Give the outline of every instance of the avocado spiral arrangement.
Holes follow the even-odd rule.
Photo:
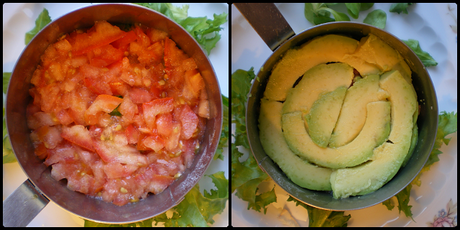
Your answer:
[[[290,49],[274,67],[262,99],[259,119],[260,139],[266,153],[295,184],[308,189],[333,192],[334,199],[370,193],[380,188],[394,176],[402,165],[410,158],[411,152],[417,141],[417,127],[416,122],[418,114],[417,96],[411,82],[411,73],[410,69],[399,53],[375,36],[371,34],[359,41],[345,36],[332,34],[315,38],[297,49]]]

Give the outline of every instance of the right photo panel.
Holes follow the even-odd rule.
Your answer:
[[[457,226],[457,4],[448,3],[235,3],[230,6],[231,34],[231,90],[230,94],[231,128],[230,222],[232,227],[344,227]]]

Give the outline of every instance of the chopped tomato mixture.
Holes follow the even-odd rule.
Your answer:
[[[77,30],[60,38],[57,42],[49,46],[41,57],[41,62],[35,71],[31,80],[32,86],[30,93],[33,98],[27,109],[27,124],[32,131],[30,135],[35,147],[35,154],[48,166],[52,166],[51,175],[56,180],[66,179],[68,188],[121,206],[145,198],[150,193],[157,194],[162,192],[190,166],[205,130],[206,121],[209,117],[209,106],[204,81],[198,70],[194,59],[187,56],[164,31],[135,25],[127,32],[105,21],[99,21],[88,31]]]

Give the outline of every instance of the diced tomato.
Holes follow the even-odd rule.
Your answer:
[[[197,130],[198,122],[198,117],[191,109],[187,104],[185,104],[179,109],[180,111],[179,118],[181,122],[182,126],[181,131],[181,137],[185,139],[190,139],[196,131]]]
[[[140,134],[138,129],[134,126],[131,123],[130,126],[129,124],[125,130],[125,134],[127,138],[129,144],[137,144],[139,139]]]
[[[48,166],[52,166],[51,175],[56,180],[67,179],[67,188],[92,196],[96,196],[120,206],[147,197],[148,193],[158,194],[168,187],[180,173],[190,166],[202,136],[205,132],[206,121],[205,117],[209,117],[209,104],[203,79],[197,68],[197,63],[179,48],[166,32],[137,25],[130,32],[125,32],[105,21],[100,21],[87,31],[79,29],[60,38],[58,42],[49,46],[41,57],[41,62],[30,79],[33,87],[28,90],[33,99],[27,108],[27,123],[32,130],[30,138],[35,148],[34,154]],[[109,115],[116,107],[122,116]]]
[[[184,87],[187,87],[193,95],[194,98],[199,98],[200,96],[201,90],[203,90],[205,86],[204,81],[200,73],[195,70],[190,70],[185,72],[185,78],[186,86]],[[190,100],[192,99],[191,97]]]
[[[137,26],[132,30],[134,30],[137,36],[137,42],[143,47],[148,47],[150,44],[150,40],[149,38],[143,31],[139,26]]]
[[[62,128],[62,132],[61,134],[62,138],[63,138],[77,145],[90,151],[94,151],[92,138],[91,137],[89,130],[87,130],[84,126],[80,125],[75,125],[71,127],[70,128],[65,126]]]
[[[113,82],[109,83],[110,89],[111,87],[112,95],[120,95],[124,97],[128,91],[128,87],[129,87],[125,82],[121,81],[116,81],[118,82]]]
[[[153,129],[153,128],[155,124],[155,119],[156,115],[170,112],[174,109],[174,105],[173,103],[174,99],[170,97],[167,98],[155,99],[149,102],[143,103],[143,109],[144,119],[146,123],[148,128]]]
[[[97,94],[101,94],[112,95],[112,91],[109,85],[103,81],[97,80],[93,78],[88,78],[88,77],[84,79],[84,85],[93,92]]]
[[[101,112],[108,113],[112,112],[115,108],[123,102],[123,100],[124,99],[113,96],[107,95],[98,95],[94,102],[91,105],[86,111],[85,114],[85,119],[86,123],[92,125],[96,124],[98,120],[96,119],[95,121],[95,117],[97,117],[97,113]]]
[[[62,140],[61,136],[61,132],[58,128],[54,126],[50,127],[45,125],[36,130],[37,136],[41,142],[43,142],[46,148],[50,149],[54,149]]]
[[[72,174],[71,176],[67,178],[67,187],[71,190],[80,192],[86,194],[94,194],[93,190],[95,181],[94,177],[89,175],[85,172],[80,172]]]
[[[74,121],[66,109],[63,109],[56,114],[56,118],[58,119],[59,123],[65,126],[70,124]]]
[[[129,97],[130,97],[132,102],[136,104],[140,104],[148,102],[152,100],[152,98],[149,92],[142,88],[134,87],[129,90]]]
[[[167,113],[158,115],[156,121],[156,125],[158,133],[159,134],[165,137],[169,136],[171,134],[173,126],[173,117],[171,113]]]
[[[176,46],[176,43],[167,37],[165,38],[164,51],[164,60],[165,66],[166,68],[178,66],[182,63],[182,61],[188,58],[186,54]]]
[[[67,39],[63,39],[57,42],[53,45],[58,52],[60,52],[61,56],[65,56],[68,55],[68,51],[69,53],[72,49],[72,47],[71,45]]]
[[[111,43],[123,37],[127,33],[105,21],[98,21],[91,30],[86,33],[75,34],[74,42],[72,45],[72,55],[76,56],[84,54],[98,47],[106,45]]]
[[[155,134],[152,134],[146,137],[141,140],[142,142],[141,144],[150,149],[154,150],[155,152],[159,152],[160,150],[164,148],[164,140],[159,135]]]
[[[91,56],[90,60],[90,64],[93,66],[101,68],[105,67],[117,61],[120,61],[123,57],[123,51],[117,49],[112,46],[112,45],[108,44],[100,47],[98,47],[89,52],[88,51],[88,56]]]
[[[138,106],[132,102],[130,98],[129,97],[125,97],[124,99],[123,97],[123,102],[120,104],[119,111],[122,115],[123,119],[126,123],[130,123],[133,121],[134,115],[138,114]]]
[[[75,149],[72,145],[67,142],[64,142],[59,145],[59,147],[54,149],[50,150],[48,156],[45,161],[44,164],[48,166],[59,162],[64,163],[71,163],[76,162],[76,160],[77,154]]]
[[[121,38],[117,40],[112,43],[113,47],[114,47],[122,51],[126,51],[126,50],[131,42],[135,41],[137,38],[137,36],[134,30],[130,30],[129,32],[125,33],[125,35]]]
[[[40,143],[36,148],[35,146],[35,150],[34,152],[37,157],[41,160],[43,160],[48,157],[49,153],[49,151],[45,146],[43,143]]]
[[[107,178],[112,179],[124,177],[131,175],[133,172],[137,170],[139,166],[138,165],[128,164],[123,164],[116,162],[112,162],[114,163],[110,163],[104,164],[103,169],[105,173],[107,176]]]
[[[93,140],[94,147],[96,151],[103,161],[108,163],[115,162],[127,164],[142,165],[146,165],[146,157],[140,153],[137,149],[128,145],[118,145],[112,141],[107,141]]]
[[[175,149],[178,145],[181,133],[181,127],[180,123],[176,122],[174,122],[172,127],[172,131],[168,138],[165,141],[165,146],[168,151],[171,151]]]
[[[147,32],[147,34],[150,38],[152,42],[153,43],[164,40],[167,36],[168,38],[168,33],[164,31],[158,29],[152,28],[150,28]]]
[[[165,190],[168,186],[174,182],[175,178],[170,176],[158,175],[154,175],[152,178],[150,183],[148,187],[148,191],[152,192],[154,194],[158,194]]]

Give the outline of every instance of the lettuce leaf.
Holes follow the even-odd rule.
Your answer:
[[[35,26],[33,29],[26,33],[25,38],[25,45],[29,44],[29,43],[38,32],[51,22],[51,18],[50,18],[48,10],[44,8],[42,12],[39,15],[35,22]]]
[[[436,66],[438,64],[430,54],[422,50],[418,40],[410,39],[408,40],[401,40],[408,46],[409,46],[419,58],[425,67]]]
[[[219,33],[222,29],[220,26],[226,22],[227,22],[227,13],[223,13],[218,15],[214,14],[213,16],[213,20],[209,19],[206,17],[188,17],[188,5],[184,5],[180,7],[175,6],[170,3],[135,3],[144,6],[159,12],[165,15],[173,20],[179,24],[193,36],[201,46],[207,53],[208,56],[211,50],[215,47],[217,42],[220,40],[221,36]]]
[[[276,201],[276,195],[274,189],[263,193],[258,193],[258,185],[269,178],[268,175],[260,169],[252,154],[247,157],[246,160],[240,161],[240,159],[244,154],[238,148],[249,149],[249,144],[247,138],[245,120],[245,105],[247,101],[248,95],[252,80],[256,77],[252,68],[248,71],[239,69],[233,73],[231,78],[232,100],[231,106],[232,110],[232,122],[235,131],[232,135],[233,138],[231,148],[231,170],[232,179],[231,188],[232,193],[236,191],[235,195],[241,199],[248,202],[248,209],[252,209],[260,212],[262,208],[266,214],[268,204]]]
[[[286,201],[291,201],[296,203],[296,207],[299,205],[307,209],[309,220],[309,227],[347,227],[347,223],[351,216],[351,215],[344,216],[344,211],[333,211],[320,209],[312,207],[301,202],[290,196]]]

